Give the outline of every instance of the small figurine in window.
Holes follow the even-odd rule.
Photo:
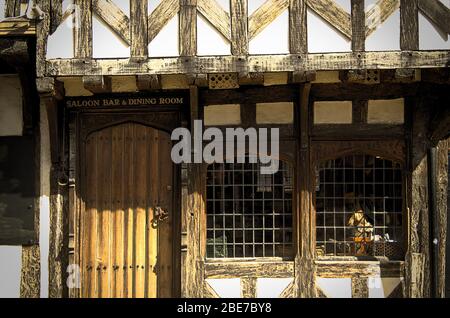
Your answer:
[[[370,222],[368,217],[365,214],[358,201],[357,200],[355,212],[352,214],[347,222],[348,226],[353,228],[353,240],[355,243],[355,255],[368,255],[368,246],[373,240],[373,226]]]

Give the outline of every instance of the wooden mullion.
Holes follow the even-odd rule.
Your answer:
[[[131,19],[131,57],[146,58],[148,57],[148,21],[147,17],[148,5],[148,0],[131,0],[130,5]]]
[[[419,32],[418,9],[418,0],[401,0],[400,5],[400,46],[401,50],[419,50]]]
[[[351,0],[351,5],[352,27],[352,49],[354,52],[363,51],[365,50],[365,0]]]
[[[289,0],[289,45],[291,54],[304,54],[308,53],[307,32],[307,7],[306,0]]]
[[[79,19],[79,21],[75,21],[75,26],[81,26],[74,28],[74,52],[75,58],[88,59],[92,58],[92,54],[93,50],[92,45],[92,7],[91,0],[75,0],[75,5],[78,10],[75,14],[75,20]]]
[[[247,0],[231,0],[231,49],[232,55],[247,55],[248,53],[249,42],[248,39],[248,21],[247,17],[248,13]]]
[[[197,0],[180,0],[179,29],[179,50],[180,56],[195,56],[197,52]]]

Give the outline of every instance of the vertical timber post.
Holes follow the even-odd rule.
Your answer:
[[[418,10],[418,0],[400,0],[400,46],[401,50],[419,50],[419,23],[418,19],[419,15]]]
[[[147,16],[148,0],[131,0],[130,4],[131,26],[131,50],[130,54],[132,58],[141,58],[146,59],[148,56],[148,21]]]
[[[295,297],[308,298],[314,298],[316,294],[315,289],[315,276],[313,232],[314,224],[312,214],[311,175],[310,137],[309,134],[309,99],[311,83],[303,83],[300,89],[300,115],[299,113],[300,132],[299,145],[297,155],[297,196],[298,200],[297,207],[297,213],[299,216],[297,224],[298,241],[297,254],[295,261],[295,283],[296,287]]]
[[[59,122],[58,107],[58,101],[62,99],[63,93],[63,89],[60,83],[53,78],[38,78],[36,83],[41,103],[45,105],[48,119],[49,127],[51,163],[50,174],[50,235],[49,258],[49,298],[62,298],[67,296],[67,288],[65,281],[68,258],[67,241],[68,243],[67,231],[68,227],[67,210],[67,187],[60,184],[60,180],[64,158],[63,151],[60,146],[61,142],[61,136],[60,132],[64,129]]]
[[[238,55],[244,56],[248,54],[248,21],[247,16],[248,12],[247,5],[247,0],[231,0],[230,6],[231,10],[231,49],[232,55],[240,56]]]
[[[195,56],[197,52],[197,0],[180,0],[179,33],[179,50],[180,56]]]
[[[361,52],[365,50],[365,41],[366,37],[365,32],[365,0],[351,0],[351,5],[352,27],[352,52]]]
[[[75,0],[76,9],[79,11],[74,14],[75,19],[74,28],[74,51],[75,58],[86,59],[92,58],[93,51],[92,38],[92,9],[91,0]]]
[[[185,298],[199,298],[203,297],[203,262],[201,230],[202,227],[201,222],[204,209],[204,198],[202,164],[198,163],[184,163],[182,167],[182,242],[181,247],[182,251],[182,277],[181,296]],[[198,119],[199,114],[198,91],[198,87],[194,85],[190,85],[191,131],[194,126],[194,120]]]
[[[304,54],[308,53],[307,34],[307,0],[289,0],[289,45],[291,54]]]

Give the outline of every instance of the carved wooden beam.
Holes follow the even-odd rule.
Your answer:
[[[82,80],[84,88],[95,94],[98,94],[111,92],[111,78],[109,77],[98,75],[86,75],[88,76],[83,76]]]

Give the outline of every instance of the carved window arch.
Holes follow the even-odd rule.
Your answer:
[[[260,165],[256,163],[250,163],[244,163],[215,163],[207,166],[206,185],[207,243],[206,257],[210,259],[231,258],[267,258],[278,257],[291,259],[293,255],[293,166],[286,161],[279,161],[279,171],[272,175],[261,174]]]
[[[332,159],[327,159],[317,162],[315,190],[316,232],[316,253],[318,257],[325,256],[385,257],[392,260],[400,260],[404,258],[403,239],[404,216],[403,173],[402,164],[398,161],[392,160],[372,154],[360,152],[343,154]]]

